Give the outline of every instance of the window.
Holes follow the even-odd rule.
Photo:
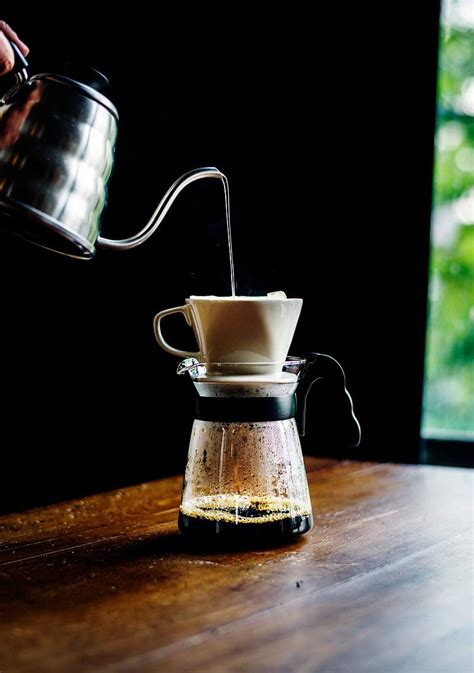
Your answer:
[[[431,244],[429,312],[422,434],[425,439],[474,440],[474,5],[472,0],[443,0],[439,60],[438,97]]]

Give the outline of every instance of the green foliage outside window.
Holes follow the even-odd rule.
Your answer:
[[[474,435],[474,3],[470,0],[445,0],[441,30],[433,205],[429,318],[423,427],[423,435],[469,433]]]

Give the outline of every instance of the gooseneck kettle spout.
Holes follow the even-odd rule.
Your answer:
[[[125,239],[116,240],[100,236],[101,216],[107,200],[107,184],[112,171],[119,112],[103,92],[109,80],[95,69],[68,70],[67,75],[46,73],[28,76],[28,63],[13,43],[15,84],[0,101],[0,228],[50,250],[80,259],[91,259],[95,254],[96,246],[112,250],[127,250],[142,244],[155,232],[180,192],[194,181],[206,178],[219,178],[223,183],[227,208],[228,188],[226,177],[215,167],[198,168],[184,174],[173,183],[159,203],[146,226],[135,235]]]
[[[218,178],[227,184],[227,179],[225,175],[215,167],[202,167],[190,171],[179,177],[169,188],[159,203],[146,226],[139,232],[135,235],[125,239],[116,240],[105,238],[99,236],[97,240],[97,246],[108,249],[119,250],[125,250],[134,248],[140,245],[152,236],[168,212],[176,198],[184,188],[193,182],[205,178]]]

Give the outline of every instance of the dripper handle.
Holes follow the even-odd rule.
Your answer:
[[[189,358],[195,358],[202,359],[202,356],[200,352],[190,352],[177,349],[169,344],[164,338],[161,327],[161,321],[167,316],[178,313],[183,314],[188,325],[193,325],[192,321],[189,304],[164,310],[156,315],[153,322],[155,337],[159,345],[168,353],[182,357]]]
[[[304,375],[297,392],[298,401],[296,419],[301,437],[305,435],[307,400],[308,395],[314,383],[319,380],[325,380],[332,386],[341,405],[343,430],[347,446],[355,447],[359,445],[361,437],[360,425],[354,413],[352,399],[346,387],[346,381],[344,371],[339,362],[330,356],[318,353],[308,353],[306,357],[307,363]]]

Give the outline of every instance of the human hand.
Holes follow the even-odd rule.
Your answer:
[[[23,55],[26,56],[29,52],[28,47],[20,40],[16,34],[5,21],[0,20],[0,75],[6,74],[13,68],[15,61],[14,54],[9,41],[15,43],[18,47]]]

